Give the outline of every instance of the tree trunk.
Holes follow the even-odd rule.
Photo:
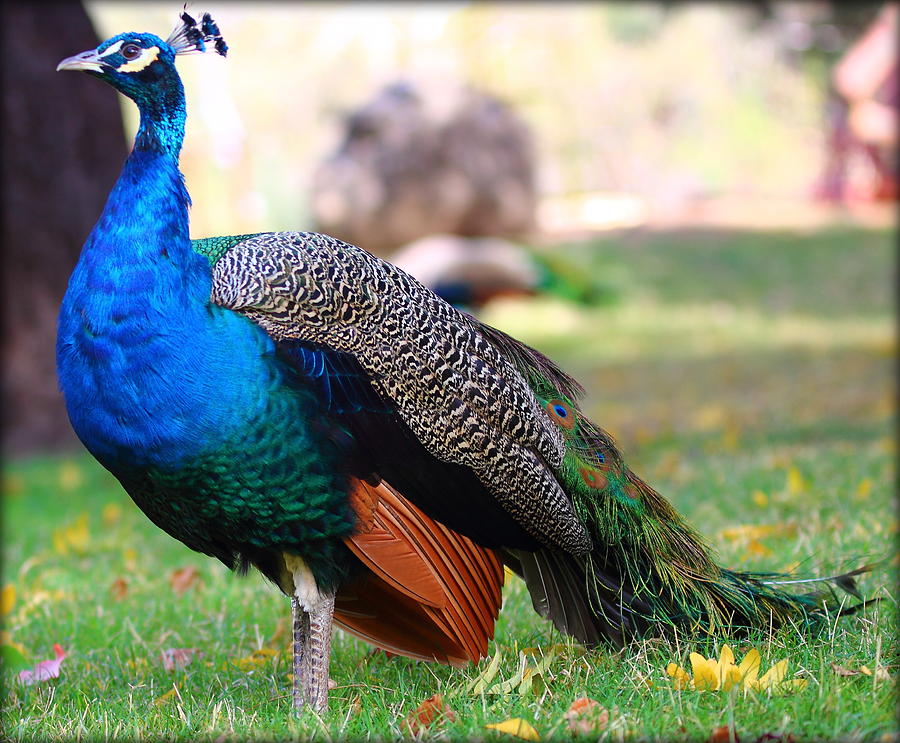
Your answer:
[[[60,59],[96,47],[99,41],[84,8],[78,3],[4,3],[2,11],[3,137],[3,247],[2,278],[3,366],[2,397],[3,450],[7,454],[72,445],[75,440],[66,416],[56,377],[55,362],[56,317],[65,288],[83,243],[100,213],[127,152],[119,103],[110,88],[84,74],[54,71]]]

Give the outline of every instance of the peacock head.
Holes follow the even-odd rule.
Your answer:
[[[181,87],[175,67],[175,55],[206,51],[208,43],[220,55],[225,56],[228,48],[210,14],[204,13],[199,23],[184,11],[180,16],[180,23],[165,42],[154,34],[129,32],[117,35],[105,41],[96,48],[64,59],[57,65],[57,70],[80,70],[104,80],[140,105],[166,88],[168,83]]]

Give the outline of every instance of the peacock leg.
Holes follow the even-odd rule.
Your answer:
[[[303,660],[305,656],[305,647],[308,641],[310,626],[309,614],[303,608],[297,596],[291,596],[293,628],[293,641],[292,645],[293,655],[293,687],[292,691],[293,707],[297,715],[301,712],[306,700],[302,686],[304,676],[303,667]]]
[[[304,670],[305,674],[304,691],[308,702],[316,712],[322,713],[327,709],[328,699],[329,668],[334,596],[325,596],[309,611],[309,629],[308,642],[304,659]]]
[[[322,596],[318,602],[307,611],[297,597],[292,597],[293,631],[293,708],[298,715],[307,703],[318,713],[323,713],[327,707],[330,650],[334,596]]]

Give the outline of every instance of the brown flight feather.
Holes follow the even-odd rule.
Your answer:
[[[384,482],[376,487],[362,481],[354,481],[350,502],[359,519],[358,529],[344,542],[369,570],[341,588],[336,598],[334,620],[339,626],[372,644],[399,655],[459,665],[485,657],[502,601],[503,568],[495,553],[477,545],[467,538],[434,521]]]

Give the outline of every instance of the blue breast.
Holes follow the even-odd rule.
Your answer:
[[[190,202],[177,169],[162,155],[135,151],[129,161],[83,251],[60,310],[57,352],[59,378],[72,425],[89,450],[108,467],[126,461],[132,466],[154,465],[170,467],[209,449],[265,406],[265,394],[273,386],[273,368],[264,358],[273,354],[273,343],[264,332],[243,317],[208,303],[211,279],[208,261],[192,252],[187,233],[187,207]]]

